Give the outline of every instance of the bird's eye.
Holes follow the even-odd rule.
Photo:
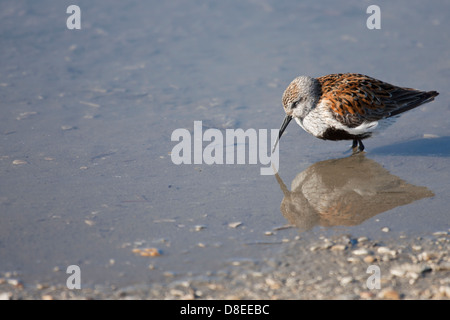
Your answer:
[[[293,102],[291,108],[292,109],[296,108],[300,102],[302,102],[304,99],[304,97],[300,97],[297,101]]]

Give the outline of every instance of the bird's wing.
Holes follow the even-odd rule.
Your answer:
[[[364,75],[351,73],[344,74],[334,74],[321,77],[317,79],[321,84],[322,90],[322,100],[326,100],[335,115],[337,120],[350,127],[356,127],[365,122],[371,122],[397,115],[425,103],[432,101],[434,97],[438,95],[436,91],[425,92],[409,88],[399,87],[390,84]]]

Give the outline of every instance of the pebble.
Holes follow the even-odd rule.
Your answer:
[[[343,251],[348,247],[345,245],[340,244],[336,244],[332,246],[331,246],[330,250],[335,251]]]
[[[204,225],[196,225],[194,228],[195,231],[199,231],[204,229],[207,227]]]
[[[417,255],[418,261],[428,261],[436,258],[437,257],[436,254],[432,253],[430,253],[425,251]]]
[[[24,160],[16,159],[17,160],[13,160],[12,163],[14,165],[21,165],[28,164],[28,162]]]
[[[355,255],[368,255],[369,253],[369,251],[368,250],[364,248],[359,248],[361,249],[356,249],[351,252]]]
[[[169,271],[165,271],[163,274],[164,276],[170,278],[175,277],[176,273],[175,275],[175,272]]]
[[[384,227],[380,230],[384,232],[388,232],[391,230],[387,227]]]
[[[136,249],[132,249],[132,252],[141,255],[139,256],[150,257],[155,257],[160,256],[162,252],[159,249],[155,248],[134,248]]]
[[[450,271],[450,261],[444,261],[446,262],[442,262],[432,268],[438,271]]]
[[[22,120],[28,118],[32,116],[37,115],[37,112],[32,111],[30,112],[24,112],[20,113],[18,117],[15,118],[18,120]]]
[[[450,286],[440,286],[439,288],[439,292],[445,297],[450,298]]]
[[[87,219],[83,221],[89,226],[92,226],[96,223],[92,220],[89,220]]]
[[[368,291],[364,291],[360,293],[360,298],[365,299],[370,299],[374,297],[376,295],[373,293]]]
[[[10,300],[12,296],[12,293],[10,292],[1,292],[0,295],[0,300]]]
[[[21,287],[22,285],[21,281],[17,279],[11,278],[13,279],[7,279],[7,283],[10,285],[17,287]]]
[[[346,276],[342,278],[341,278],[340,282],[341,286],[344,286],[348,284],[353,281],[353,278],[350,276]]]
[[[383,299],[398,300],[400,299],[400,294],[395,290],[391,288],[386,288],[388,289],[384,289],[379,293],[379,297]]]
[[[346,260],[351,263],[356,263],[360,262],[360,259],[355,257],[350,257]]]
[[[271,278],[267,278],[266,277],[265,282],[269,287],[269,288],[273,290],[277,290],[281,288],[281,283],[278,281]]]
[[[242,222],[234,222],[230,223],[227,225],[231,228],[236,228],[241,225],[242,225]]]
[[[363,236],[361,237],[360,237],[356,240],[360,243],[367,242],[369,239],[367,237]]]
[[[66,125],[62,125],[61,128],[61,130],[66,131],[78,129],[76,128],[78,127]]]
[[[426,265],[417,264],[405,263],[406,264],[399,265],[391,268],[390,271],[391,274],[398,277],[409,277],[413,279],[417,279],[420,275],[421,274],[428,271],[432,271],[430,267]]]
[[[392,250],[387,247],[386,247],[382,246],[384,247],[379,247],[377,250],[378,253],[381,254],[391,254],[389,255],[394,256],[396,255],[396,251],[394,250]]]

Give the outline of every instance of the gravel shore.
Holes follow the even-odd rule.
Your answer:
[[[354,237],[347,235],[331,238],[323,237],[314,242],[299,237],[285,244],[282,254],[260,261],[234,261],[223,269],[200,276],[177,275],[167,276],[166,281],[154,284],[143,283],[126,287],[100,287],[71,290],[63,286],[24,283],[12,274],[4,274],[0,279],[0,299],[13,300],[21,299],[52,300],[95,299],[105,300],[114,299],[167,299],[171,300],[214,299],[340,299],[450,299],[450,258],[448,253],[450,232],[436,232],[430,236],[413,238],[401,237],[397,239],[378,241],[364,237]]]

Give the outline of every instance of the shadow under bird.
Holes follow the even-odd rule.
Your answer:
[[[439,93],[435,91],[422,91],[410,88],[396,86],[361,74],[352,73],[332,74],[316,78],[305,76],[299,76],[290,83],[283,94],[282,101],[286,116],[281,126],[277,140],[273,148],[274,151],[282,135],[292,118],[307,132],[322,140],[353,140],[352,148],[354,152],[360,152],[364,150],[362,140],[370,137],[374,134],[392,124],[402,113],[434,100]]]

